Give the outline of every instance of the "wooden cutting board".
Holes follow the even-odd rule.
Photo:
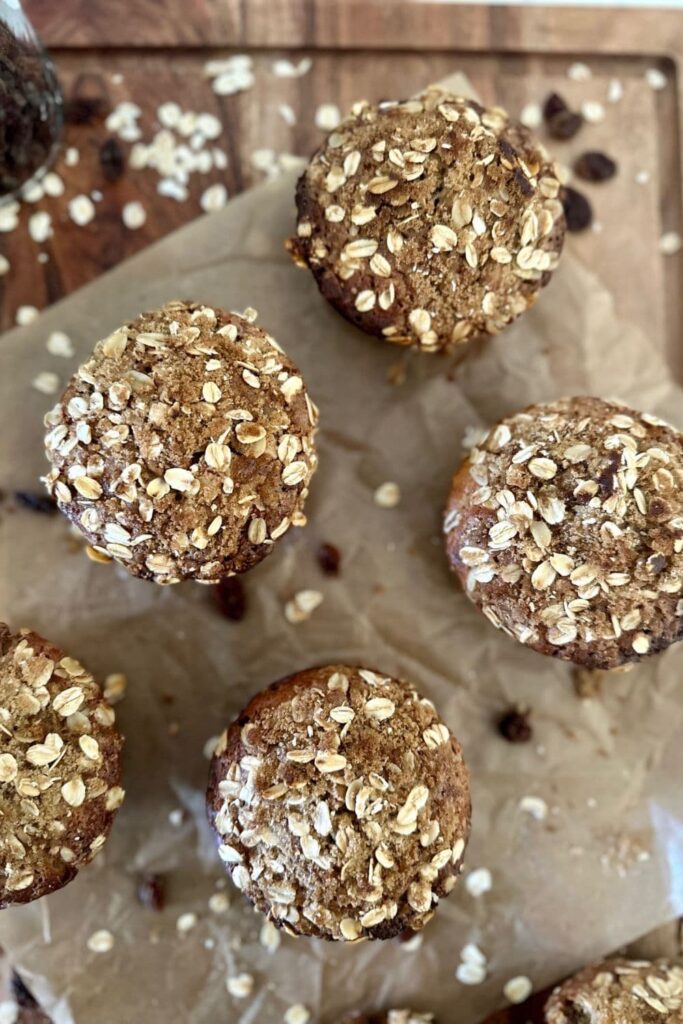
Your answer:
[[[53,214],[54,237],[39,247],[28,238],[27,221],[35,206],[22,212],[19,230],[0,237],[0,250],[10,258],[11,272],[2,279],[2,327],[12,325],[19,304],[46,306],[200,213],[199,196],[211,181],[223,180],[233,195],[263,177],[252,164],[253,151],[266,147],[278,153],[308,154],[321,140],[313,119],[320,103],[334,103],[344,110],[354,99],[405,96],[455,70],[463,70],[486,102],[501,102],[514,113],[558,90],[573,105],[597,100],[606,107],[605,121],[586,126],[572,142],[553,144],[553,150],[567,166],[585,149],[601,149],[617,160],[620,173],[611,183],[585,187],[601,230],[588,232],[573,241],[614,295],[618,314],[639,325],[669,357],[674,375],[683,377],[681,254],[665,257],[659,253],[659,239],[666,230],[683,232],[681,169],[683,18],[675,11],[620,11],[561,8],[503,8],[386,0],[84,0],[25,0],[26,11],[55,59],[66,95],[100,92],[111,106],[127,98],[140,105],[145,134],[154,130],[158,105],[171,98],[192,111],[211,111],[221,119],[225,133],[219,142],[230,158],[227,170],[193,183],[187,203],[158,197],[154,172],[129,172],[113,186],[103,180],[98,157],[100,143],[110,134],[103,124],[67,127],[65,143],[81,150],[80,165],[62,172],[68,186],[64,197],[44,200],[39,206]],[[216,97],[202,71],[207,58],[249,52],[254,62],[255,86],[232,97]],[[104,194],[94,222],[77,228],[67,215],[68,198],[95,188]],[[496,1014],[487,1024],[517,1024],[541,1020],[542,996],[529,1005]],[[308,55],[314,60],[305,76],[285,80],[272,74],[273,61],[284,56],[295,62]],[[134,233],[123,227],[119,212],[128,200],[141,199],[147,211],[146,225]],[[646,944],[645,951],[675,953],[677,928],[673,925]],[[568,68],[579,60],[592,70],[590,81],[577,82],[566,77]],[[655,91],[646,83],[645,72],[654,66],[665,74],[665,88]],[[607,103],[609,82],[620,81],[624,97],[617,103]],[[297,120],[292,125],[282,116],[282,104],[289,105]],[[34,1007],[27,1006],[25,1022],[44,1019]],[[38,251],[48,253],[48,262],[37,262]]]

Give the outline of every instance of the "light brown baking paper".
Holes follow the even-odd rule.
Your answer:
[[[50,401],[30,386],[36,373],[50,368],[66,378],[100,338],[125,319],[174,297],[188,297],[239,310],[251,305],[299,365],[321,410],[320,465],[307,506],[311,524],[280,541],[273,555],[244,579],[250,607],[243,623],[230,623],[215,611],[208,588],[192,585],[163,589],[85,559],[63,519],[3,508],[0,521],[0,616],[15,627],[28,623],[86,662],[99,677],[118,670],[129,677],[127,697],[116,709],[126,742],[125,779],[128,795],[104,854],[72,884],[46,901],[0,914],[0,943],[57,1024],[280,1022],[289,1004],[304,1001],[317,1021],[331,1022],[348,1008],[406,1004],[437,1011],[445,1023],[474,1024],[502,1002],[502,985],[512,975],[528,974],[538,988],[683,912],[683,746],[681,742],[683,646],[608,680],[598,699],[578,700],[568,666],[535,654],[495,631],[458,591],[446,567],[440,534],[440,514],[465,433],[523,405],[577,392],[617,397],[683,425],[681,393],[646,337],[615,318],[611,297],[568,245],[560,270],[534,309],[500,337],[473,350],[458,368],[448,359],[405,353],[367,337],[346,324],[322,300],[310,275],[293,267],[281,244],[293,227],[293,176],[287,176],[239,197],[221,212],[196,221],[49,310],[27,329],[11,332],[0,342],[0,488],[35,489],[43,467],[41,418]],[[229,884],[230,910],[218,916],[206,904],[222,874],[204,819],[205,743],[225,726],[254,692],[287,672],[316,663],[348,659],[414,680],[435,702],[463,744],[472,775],[474,818],[466,869],[490,868],[494,889],[476,900],[460,881],[413,952],[396,942],[345,947],[285,937],[274,955],[258,942],[260,922]],[[533,708],[534,740],[514,747],[498,737],[493,722],[512,701]],[[454,978],[462,946],[475,941],[490,959],[487,982],[468,989]],[[135,899],[136,878],[145,870],[168,875],[168,904],[161,914],[143,909]],[[321,590],[325,601],[308,622],[290,626],[283,616],[283,603],[302,587]],[[320,541],[333,542],[343,554],[340,578],[323,578],[314,556]],[[67,330],[79,353],[72,363],[46,355],[45,338],[54,329]],[[242,970],[254,974],[254,994],[239,1003],[226,995],[225,978]],[[390,511],[374,505],[373,490],[388,479],[401,485],[402,503]],[[106,927],[116,939],[112,952],[97,955],[86,948],[89,935]],[[545,799],[549,815],[541,822],[518,806],[528,794]],[[189,911],[198,915],[197,927],[179,936],[175,921]],[[387,382],[397,362],[407,371],[405,384]],[[181,807],[184,821],[171,825],[168,814]]]

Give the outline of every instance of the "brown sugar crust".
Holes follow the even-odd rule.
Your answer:
[[[221,737],[211,767],[207,798],[210,819],[220,838],[219,853],[235,883],[259,910],[291,933],[336,940],[389,939],[407,929],[420,930],[431,917],[437,901],[451,890],[461,869],[470,820],[469,780],[458,743],[440,720],[432,704],[405,683],[365,669],[335,665],[303,671],[282,680],[253,698],[237,721]]]
[[[103,700],[99,686],[82,666],[46,640],[27,629],[14,635],[0,622],[0,888],[0,907],[32,901],[67,884],[102,849],[123,796],[120,760],[122,740],[114,725],[115,713]]]
[[[444,525],[448,559],[467,593],[493,624],[538,651],[591,668],[609,669],[662,650],[683,636],[683,436],[657,418],[600,399],[581,397],[531,407],[498,423],[469,455],[453,479]]]
[[[297,370],[271,336],[244,316],[191,303],[174,302],[142,315],[97,344],[94,354],[75,374],[57,406],[47,417],[47,455],[53,467],[45,482],[61,508],[99,554],[119,561],[134,575],[166,584],[193,577],[209,584],[252,567],[271,551],[274,543],[291,526],[305,523],[303,507],[316,461],[314,438],[317,414]]]
[[[531,305],[556,266],[566,232],[558,179],[545,149],[500,108],[487,108],[434,86],[412,100],[371,105],[361,101],[314,155],[297,185],[297,237],[289,243],[296,260],[312,269],[323,295],[345,317],[365,331],[396,343],[434,352],[480,334],[496,334]]]
[[[545,1024],[681,1024],[683,1020],[683,967],[663,959],[653,962],[613,959],[588,967],[554,990],[545,1007]]]
[[[393,1009],[370,1014],[362,1013],[353,1014],[343,1019],[339,1024],[436,1024],[433,1014],[418,1012],[406,1009]]]

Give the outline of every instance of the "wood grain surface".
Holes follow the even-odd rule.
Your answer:
[[[109,110],[125,99],[140,105],[143,137],[148,140],[158,128],[158,107],[173,99],[186,110],[215,113],[224,129],[216,143],[228,156],[227,170],[193,177],[185,203],[158,195],[156,171],[128,169],[114,185],[105,181],[99,159],[101,144],[112,135],[102,120],[86,125],[67,124],[63,146],[79,150],[79,165],[66,168],[62,154],[56,166],[66,185],[64,196],[23,204],[18,229],[0,236],[0,250],[10,260],[10,269],[0,280],[0,328],[12,326],[20,305],[43,307],[61,298],[147,245],[200,214],[200,196],[211,182],[223,181],[231,196],[265,177],[253,164],[254,151],[272,149],[275,154],[308,155],[323,138],[314,118],[320,103],[335,103],[342,111],[361,95],[373,100],[408,94],[455,70],[465,71],[485,102],[500,102],[517,114],[529,102],[542,102],[550,91],[559,91],[573,104],[596,99],[607,108],[604,122],[586,126],[572,142],[553,144],[553,150],[566,166],[586,148],[607,151],[620,165],[615,181],[586,187],[600,230],[573,237],[570,244],[609,286],[619,315],[639,325],[670,359],[673,371],[683,379],[681,255],[662,257],[657,244],[664,231],[682,231],[681,144],[683,17],[676,11],[624,11],[559,8],[502,8],[395,0],[105,0],[25,0],[25,9],[55,59],[66,97],[100,94]],[[206,59],[247,52],[254,60],[254,86],[234,96],[216,97],[203,71]],[[681,951],[679,923],[674,922],[634,946],[636,955],[678,955]],[[521,1024],[540,1021],[541,997],[493,1016],[488,1024]],[[75,195],[95,192],[96,217],[84,228],[72,223],[67,204]],[[295,61],[310,55],[313,68],[304,76],[285,80],[273,74],[273,61],[284,56]],[[38,209],[51,213],[54,235],[38,245],[29,234],[29,218]],[[148,216],[143,228],[126,229],[120,212],[128,201],[141,200]],[[591,66],[589,82],[569,81],[566,70],[577,59]],[[645,83],[645,71],[654,66],[666,75],[666,88],[656,92]],[[606,103],[609,83],[617,78],[625,93],[620,103]],[[21,1024],[46,1020],[34,1006],[23,1006]]]

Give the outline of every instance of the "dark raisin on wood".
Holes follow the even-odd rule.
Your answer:
[[[20,507],[42,514],[54,514],[57,510],[57,504],[51,497],[45,494],[23,491],[16,491],[14,496],[17,503]]]
[[[116,182],[123,175],[125,168],[125,160],[123,152],[119,143],[116,138],[111,137],[105,140],[100,147],[99,154],[99,160],[103,175],[106,180],[111,183]]]
[[[65,122],[74,125],[92,125],[103,120],[109,110],[109,105],[103,97],[74,96],[66,101],[64,111]]]
[[[137,896],[140,903],[148,909],[159,912],[164,909],[166,901],[166,884],[164,875],[156,873],[149,873],[140,878],[137,889]]]
[[[327,575],[334,576],[339,574],[341,558],[341,554],[338,548],[331,544],[325,542],[320,544],[317,553],[318,562],[323,573]]]
[[[510,709],[502,715],[498,722],[498,730],[501,736],[509,742],[514,743],[525,743],[531,740],[533,733],[530,721],[530,717],[531,713],[529,709],[517,707]]]
[[[241,621],[246,613],[246,597],[242,581],[237,577],[229,577],[212,588],[214,599],[221,613],[231,621]]]
[[[543,107],[543,115],[546,122],[550,121],[553,117],[560,113],[568,112],[569,109],[564,99],[558,94],[554,92],[548,95]]]
[[[548,120],[547,126],[549,134],[555,139],[565,141],[574,137],[583,125],[583,118],[581,114],[567,110],[556,114]]]
[[[604,153],[599,151],[586,151],[574,162],[574,170],[577,176],[586,181],[597,183],[606,181],[614,177],[617,171],[617,163]]]
[[[559,194],[564,210],[568,231],[577,232],[587,229],[591,225],[593,218],[592,208],[587,198],[581,193],[569,186],[564,186]]]

